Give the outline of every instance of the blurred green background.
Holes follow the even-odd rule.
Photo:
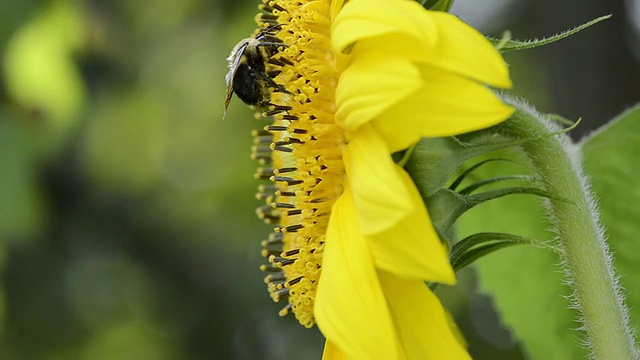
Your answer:
[[[301,328],[293,318],[279,318],[262,282],[260,242],[271,229],[256,218],[253,209],[261,204],[254,197],[257,182],[252,177],[256,164],[249,158],[252,129],[264,125],[236,98],[222,121],[227,54],[237,41],[253,32],[257,1],[203,0],[83,0],[3,0],[0,10],[0,270],[0,359],[319,359],[324,341],[318,331]],[[507,55],[516,85],[514,92],[530,99],[543,111],[560,113],[570,118],[585,117],[577,136],[600,124],[640,99],[637,35],[633,32],[635,1],[586,1],[578,8],[549,1],[457,1],[454,11],[486,33],[495,35],[509,27],[517,38],[547,36],[611,12],[615,18],[570,39],[543,49]],[[521,358],[521,350],[493,312],[491,298],[475,293],[473,272],[464,270],[457,288],[443,290],[441,295],[457,317],[476,359]]]

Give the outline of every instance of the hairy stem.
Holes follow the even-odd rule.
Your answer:
[[[575,290],[572,297],[573,305],[580,311],[582,327],[586,335],[585,343],[589,346],[592,358],[600,360],[621,359],[638,359],[638,351],[629,323],[628,312],[612,265],[612,256],[606,243],[596,207],[589,190],[589,186],[577,159],[577,151],[566,135],[550,135],[558,130],[552,123],[533,110],[511,99],[504,99],[520,108],[511,120],[501,125],[501,129],[511,136],[533,139],[520,145],[527,154],[548,192],[562,197],[570,202],[559,199],[548,199],[549,211],[553,226],[559,238],[563,266],[569,285]]]

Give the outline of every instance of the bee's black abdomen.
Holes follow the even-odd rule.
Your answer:
[[[246,63],[241,63],[238,67],[233,80],[233,90],[240,99],[245,103],[249,105],[258,105],[262,103],[264,98],[262,80],[259,74]]]

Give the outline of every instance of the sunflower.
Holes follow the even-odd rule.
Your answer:
[[[375,359],[461,359],[469,357],[444,309],[424,282],[455,284],[455,275],[449,263],[447,249],[435,232],[424,204],[409,175],[392,160],[391,154],[415,144],[421,137],[450,136],[489,127],[508,118],[514,110],[500,101],[489,87],[506,88],[512,86],[502,57],[480,33],[448,13],[427,11],[411,0],[352,0],[346,3],[326,0],[265,0],[256,19],[261,29],[269,29],[284,45],[269,55],[267,73],[280,88],[272,88],[268,105],[261,115],[274,121],[256,134],[254,157],[263,164],[256,176],[270,180],[272,184],[260,187],[259,196],[268,203],[257,210],[260,217],[276,226],[269,238],[263,242],[269,292],[275,301],[287,301],[280,315],[292,313],[305,328],[317,325],[327,339],[324,358]]]

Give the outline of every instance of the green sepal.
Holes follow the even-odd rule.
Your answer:
[[[564,117],[558,114],[546,114],[547,117],[552,120],[562,125],[569,126],[573,128],[582,121],[582,118],[580,118],[576,121],[571,120]]]
[[[526,175],[510,175],[506,176],[498,176],[476,182],[458,191],[460,194],[465,195],[471,194],[473,192],[482,187],[500,182],[514,180],[519,180],[523,181],[532,182],[536,180],[536,178],[532,176]]]
[[[405,168],[415,182],[424,198],[432,195],[443,187],[466,160],[494,151],[521,144],[528,140],[521,140],[515,141],[496,138],[494,132],[484,130],[465,135],[464,141],[457,137],[427,138],[422,139],[414,148],[406,164]]]
[[[421,4],[425,9],[435,11],[449,12],[449,11],[452,6],[454,2],[454,0],[422,0]]]
[[[548,241],[545,242],[534,238],[505,233],[489,232],[483,232],[470,235],[456,243],[452,248],[449,256],[451,264],[455,272],[459,271],[475,262],[477,260],[498,250],[516,245],[532,245],[539,248],[548,250],[557,254],[559,250]],[[432,291],[436,290],[439,285],[438,283],[432,283],[428,285]]]
[[[553,120],[559,123],[565,123],[571,126],[542,135],[534,136],[536,135],[525,136],[513,132],[513,125],[509,122],[518,121],[523,117],[530,116],[530,111],[526,106],[516,103],[510,104],[516,107],[514,114],[507,120],[490,128],[474,132],[458,135],[457,139],[467,146],[482,147],[489,149],[495,148],[500,149],[524,144],[530,141],[567,133],[576,128],[580,125],[582,118],[580,118],[574,122],[556,115],[551,115],[544,114],[545,118]]]
[[[443,187],[466,160],[498,150],[516,146],[540,138],[534,136],[527,138],[518,138],[509,133],[509,127],[499,124],[493,127],[453,137],[424,138],[406,152],[399,162],[402,164],[406,163],[405,168],[419,188],[423,197],[430,196]],[[570,131],[580,124],[580,119],[569,127],[544,136],[553,136]],[[513,116],[519,116],[519,108]]]
[[[553,36],[540,39],[522,40],[512,40],[510,32],[506,31],[501,38],[488,38],[494,45],[497,50],[504,53],[504,52],[529,49],[535,48],[555,42],[577,33],[594,25],[611,17],[611,15],[605,15],[586,23]]]
[[[466,197],[454,191],[447,189],[441,189],[431,196],[424,198],[425,204],[428,210],[433,225],[441,238],[446,239],[450,242],[453,238],[453,225],[462,214],[475,206],[469,202]]]
[[[455,179],[449,187],[449,189],[455,191],[460,184],[472,173],[481,167],[487,164],[492,162],[499,161],[514,162],[510,160],[503,158],[491,158],[482,161],[472,166],[466,170],[460,175]]]
[[[414,144],[407,149],[393,153],[392,156],[393,161],[401,167],[405,167],[413,153],[414,150],[417,144]]]
[[[472,203],[477,204],[509,195],[521,194],[528,195],[534,195],[550,199],[561,201],[566,203],[573,204],[571,200],[565,198],[548,192],[540,188],[524,186],[520,186],[516,187],[512,187],[489,191],[472,195],[465,195]]]
[[[529,186],[517,186],[488,191],[481,193],[470,195],[464,194],[447,189],[440,189],[432,195],[424,199],[435,228],[442,237],[446,239],[453,239],[454,225],[461,215],[476,206],[491,200],[498,199],[510,195],[522,194],[527,195],[534,195],[546,198],[554,199],[570,203],[570,201],[559,196],[546,192],[545,190]]]
[[[454,245],[451,250],[450,259],[454,271],[458,271],[471,264],[476,260],[497,250],[506,247],[514,245],[532,245],[554,251],[558,251],[553,246],[549,245],[542,241],[532,238],[512,234],[489,232],[484,232],[471,235],[461,240]]]
[[[406,164],[405,168],[412,178],[418,187],[423,197],[430,196],[443,187],[449,179],[463,162],[479,154],[473,153],[454,137],[447,137],[445,138],[424,138],[415,146],[411,155]]]

